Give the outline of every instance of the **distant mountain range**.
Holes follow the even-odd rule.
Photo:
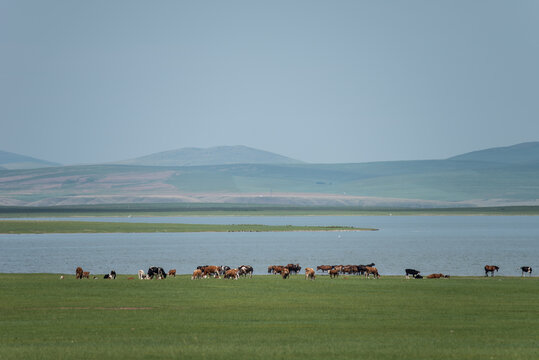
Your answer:
[[[502,148],[494,148],[469,153],[442,160],[401,161],[348,164],[308,164],[282,156],[242,146],[205,149],[183,149],[156,154],[119,163],[94,165],[44,167],[36,169],[0,170],[0,205],[71,205],[78,204],[176,202],[281,204],[306,205],[342,205],[366,207],[384,206],[415,207],[539,205],[539,141]],[[0,157],[0,166],[5,167],[10,162],[2,162]]]

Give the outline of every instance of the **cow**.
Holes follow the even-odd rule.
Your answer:
[[[236,280],[239,278],[238,271],[238,269],[230,269],[226,271],[224,275],[224,279],[232,279],[232,278]]]
[[[288,264],[287,263],[286,268],[288,268],[289,272],[292,273],[296,274],[300,272],[301,268],[302,267],[298,264]]]
[[[141,280],[146,278],[146,275],[142,269],[141,268],[138,272],[138,278]]]
[[[212,265],[210,266],[206,266],[204,269],[203,274],[204,278],[208,277],[208,276],[212,275],[216,278],[220,278],[221,267],[220,266],[216,266]]]
[[[116,272],[114,270],[110,270],[112,271],[109,274],[105,274],[104,277],[104,279],[115,279],[116,277]]]
[[[221,266],[220,275],[224,275],[226,272],[227,271],[232,269],[230,268],[232,267],[228,266],[224,265],[226,266]]]
[[[169,269],[168,276],[172,276],[175,277],[176,275],[176,269],[171,269],[170,271]]]
[[[492,265],[485,265],[484,269],[485,271],[485,276],[489,277],[488,276],[488,273],[491,272],[493,278],[494,274],[494,271],[498,272],[499,268],[498,266]]]
[[[310,268],[306,268],[305,271],[305,279],[315,280],[315,273],[314,269]]]
[[[76,270],[76,279],[82,279],[83,271],[84,270],[80,267],[77,267]]]
[[[328,265],[319,265],[321,266],[317,266],[317,271],[319,270],[323,272],[328,271],[334,268],[332,267],[334,266]]]
[[[380,276],[376,267],[374,267],[366,266],[365,275],[366,278],[371,278],[368,276],[372,274],[374,278],[380,278]]]
[[[89,279],[90,272],[83,272],[82,274],[82,278],[87,278]]]
[[[376,265],[373,263],[369,263],[371,264],[363,265],[358,265],[359,275],[364,275],[366,273],[367,269],[367,267],[373,267]]]
[[[445,275],[440,273],[433,273],[435,274],[431,274],[426,277],[429,279],[446,278],[447,278],[451,277],[449,275]]]
[[[523,266],[521,267],[522,275],[523,277],[525,273],[528,273],[531,277],[532,272],[532,268],[529,266]]]
[[[193,280],[196,279],[201,279],[203,273],[201,269],[195,269],[194,271],[191,279]]]
[[[268,273],[278,274],[282,274],[282,271],[285,269],[289,270],[285,267],[283,266],[273,265],[269,267],[268,268]]]
[[[147,274],[147,278],[152,279],[155,277],[153,276],[157,276],[158,279],[165,279],[167,275],[167,274],[163,268],[161,267],[151,266],[148,270]]]
[[[289,278],[290,272],[288,268],[284,267],[283,268],[281,272],[281,275],[283,279],[285,279]]]
[[[252,266],[248,265],[241,265],[238,269],[238,275],[246,277],[248,274],[251,279],[254,271],[254,270]]]
[[[330,278],[335,278],[339,276],[339,271],[336,269],[331,269],[328,271]]]
[[[411,269],[407,268],[406,270],[405,268],[405,275],[406,279],[409,279],[411,274],[415,279],[419,274],[421,272],[414,269]]]

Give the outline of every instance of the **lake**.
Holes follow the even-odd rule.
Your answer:
[[[91,234],[40,234],[0,235],[0,273],[73,273],[77,265],[94,274],[105,274],[112,269],[121,274],[136,274],[139,269],[146,271],[152,265],[178,269],[178,273],[191,273],[196,266],[210,264],[236,266],[243,264],[253,265],[256,274],[266,274],[268,265],[298,263],[304,268],[325,264],[363,264],[374,262],[382,275],[404,274],[404,268],[414,268],[425,274],[439,272],[456,276],[483,275],[484,264],[500,265],[499,275],[511,276],[520,275],[520,266],[528,265],[536,268],[539,256],[539,217],[528,216],[276,216],[202,216],[198,217],[126,217],[96,218],[57,218],[48,220],[109,221],[171,223],[238,224],[297,225],[335,225],[378,228],[380,231],[326,232],[212,233]]]

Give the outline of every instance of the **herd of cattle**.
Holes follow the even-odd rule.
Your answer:
[[[194,270],[191,278],[192,280],[212,277],[216,278],[233,279],[238,279],[241,277],[252,277],[253,273],[253,267],[249,265],[242,265],[235,268],[227,266],[204,265],[198,267]],[[380,275],[374,263],[366,265],[323,265],[317,266],[316,271],[327,272],[330,278],[335,278],[341,275],[361,275],[369,279],[371,275],[375,278],[380,278]],[[164,279],[168,276],[176,276],[176,269],[172,269],[167,272],[161,267],[151,266],[146,273],[142,270],[138,270],[138,278],[150,280],[155,278],[160,279]],[[268,274],[281,275],[283,279],[289,278],[290,274],[299,274],[302,268],[299,264],[288,264],[286,265],[272,265],[268,267]],[[418,270],[407,268],[405,271],[405,276],[408,280],[411,276],[416,279],[422,279],[423,277]],[[84,271],[81,267],[77,267],[75,273],[77,279],[90,278],[90,272]],[[486,277],[490,272],[493,277],[494,273],[498,271],[500,267],[493,265],[486,265],[484,268]],[[316,277],[314,269],[307,267],[305,270],[305,279],[314,280]],[[430,279],[437,278],[448,278],[451,276],[438,273],[434,273],[425,277]],[[526,274],[532,275],[532,268],[529,266],[521,266],[522,276]],[[116,279],[116,272],[112,269],[109,274],[104,275],[105,279]],[[97,279],[96,275],[93,279]]]

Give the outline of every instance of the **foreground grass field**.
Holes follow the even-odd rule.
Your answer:
[[[0,359],[71,359],[75,358],[110,359],[413,359],[539,359],[539,278],[457,278],[433,280],[406,280],[402,277],[384,277],[378,280],[367,280],[354,276],[331,279],[319,275],[315,281],[307,281],[299,275],[286,280],[270,275],[238,280],[206,279],[193,281],[187,276],[148,281],[130,280],[125,274],[114,280],[75,280],[72,273],[60,281],[59,275],[41,274],[0,274]]]

